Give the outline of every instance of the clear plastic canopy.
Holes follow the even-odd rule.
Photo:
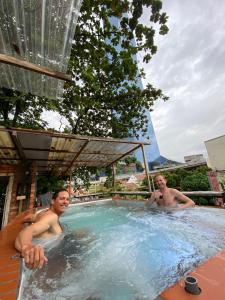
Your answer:
[[[129,154],[133,152],[143,145],[150,145],[149,141],[145,142],[131,141],[117,139],[86,136],[59,133],[55,133],[51,131],[44,131],[28,129],[16,128],[8,129],[0,126],[0,164],[17,165],[23,161],[32,162],[37,165],[39,174],[48,172],[52,172],[54,174],[70,174],[70,172],[80,166],[95,167],[107,167]]]
[[[33,63],[37,65],[51,69],[55,71],[66,73],[76,26],[79,11],[82,0],[0,0],[0,53]],[[44,96],[52,98],[57,98],[62,94],[64,81],[7,64],[0,63],[0,86],[40,96]]]

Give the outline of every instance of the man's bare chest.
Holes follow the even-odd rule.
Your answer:
[[[165,193],[158,193],[157,198],[157,204],[160,206],[172,206],[176,205],[176,201],[174,197],[171,193],[167,192]]]

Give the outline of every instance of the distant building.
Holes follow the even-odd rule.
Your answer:
[[[184,159],[186,164],[189,164],[202,163],[206,162],[206,160],[203,155],[204,154],[195,154],[197,155],[193,155],[185,156]]]
[[[152,162],[161,157],[158,144],[153,125],[151,118],[150,112],[147,108],[143,108],[145,117],[146,117],[147,123],[147,132],[145,133],[141,130],[138,131],[137,134],[139,136],[138,140],[143,141],[150,140],[151,144],[145,146],[145,151],[146,159],[150,168],[151,168],[151,162]],[[110,20],[111,24],[118,28],[120,27],[120,19],[116,17],[110,17]],[[142,149],[138,149],[135,153],[136,159],[142,163],[143,163]],[[143,86],[142,81],[140,77],[137,77],[136,82],[140,89],[143,89]],[[119,43],[115,48],[118,52],[122,51],[121,44]],[[135,39],[134,38],[131,42],[135,47],[136,43]],[[134,54],[133,58],[136,62],[138,57]],[[137,140],[135,136],[130,140]],[[132,82],[130,81],[130,83],[134,83]],[[111,43],[110,40],[109,43]]]
[[[208,155],[208,163],[209,167],[216,171],[225,171],[225,135],[205,141],[205,144]]]
[[[100,184],[101,183],[105,183],[107,179],[107,176],[101,176],[99,179]]]
[[[138,180],[136,176],[135,175],[131,175],[127,182],[128,183],[133,183],[137,184],[138,182]]]

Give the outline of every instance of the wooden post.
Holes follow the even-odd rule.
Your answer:
[[[153,188],[153,191],[155,191],[155,185],[153,177],[150,175],[151,180]]]
[[[112,177],[113,182],[112,183],[113,191],[115,191],[115,178],[116,174],[115,169],[115,164],[113,164],[112,167],[112,175],[113,179]]]
[[[152,192],[151,187],[150,178],[149,180],[149,175],[148,164],[147,164],[145,155],[144,148],[143,144],[141,144],[142,151],[144,163],[146,176],[147,178],[149,193],[150,193]]]
[[[30,177],[31,183],[29,202],[29,209],[33,209],[34,207],[36,197],[37,179],[37,167],[36,163],[32,163],[30,170]]]
[[[69,187],[68,188],[69,198],[71,201],[71,175],[70,173],[69,180]]]
[[[4,209],[3,213],[2,224],[0,224],[1,227],[0,228],[3,229],[3,227],[7,225],[8,221],[10,206],[10,204],[12,196],[12,192],[14,179],[14,175],[10,175],[8,184],[6,192],[5,202]]]

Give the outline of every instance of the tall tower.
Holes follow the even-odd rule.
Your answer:
[[[157,140],[152,122],[150,112],[149,110],[145,109],[145,115],[147,119],[147,131],[144,135],[144,137],[141,131],[138,132],[139,137],[138,141],[143,141],[147,139],[149,139],[151,143],[151,145],[147,146],[145,146],[145,151],[146,159],[148,163],[149,164],[155,160],[156,159],[160,157],[160,153],[158,145]],[[117,28],[120,26],[119,19],[115,17],[111,17],[110,20],[111,24],[117,27]],[[142,151],[141,149],[136,151],[135,155],[138,160],[139,161],[143,163],[143,158]],[[141,90],[142,88],[143,90],[143,85],[140,77],[137,78],[137,83]],[[119,43],[115,48],[117,51],[121,51],[121,47]],[[136,62],[137,60],[137,56],[135,55],[134,54],[133,58]],[[132,43],[134,45],[136,45],[136,42],[133,38]],[[133,140],[137,140],[135,137],[131,139]]]
[[[153,125],[151,118],[150,111],[146,109],[145,110],[145,115],[147,119],[147,132],[143,135],[144,134],[140,131],[138,132],[139,138],[138,140],[141,141],[145,141],[143,140],[149,139],[151,143],[151,145],[145,146],[145,151],[146,159],[148,163],[149,164],[155,160],[160,157],[160,153],[158,144]],[[140,149],[136,151],[135,155],[138,160],[138,161],[143,162],[143,159],[142,150]],[[143,89],[143,85],[141,80],[142,79],[138,78],[138,86],[142,89]],[[135,59],[137,59],[136,56]],[[133,139],[136,140],[136,138]]]

